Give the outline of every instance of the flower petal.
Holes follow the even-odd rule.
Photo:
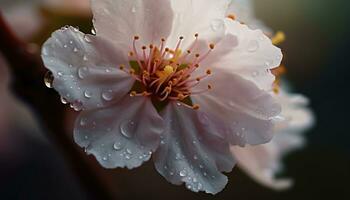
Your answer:
[[[180,36],[184,36],[183,46],[182,44],[183,49],[188,48],[190,44],[195,40],[194,36],[197,32],[199,34],[199,38],[204,39],[208,42],[215,42],[222,37],[225,31],[225,25],[224,23],[225,13],[228,7],[230,0],[214,0],[216,1],[208,0],[171,0],[172,6],[175,13],[172,32],[169,38],[168,46],[172,47],[176,45]]]
[[[246,79],[252,81],[260,88],[266,90],[271,90],[275,77],[271,72],[270,69],[280,66],[282,55],[281,50],[273,45],[270,39],[260,30],[252,30],[246,26],[232,20],[225,20],[227,28],[227,32],[225,38],[220,41],[216,46],[214,50],[207,59],[205,59],[201,65],[213,67],[213,69],[222,68],[240,75]],[[208,46],[202,46],[203,51],[207,51]]]
[[[150,159],[151,155],[159,145],[159,137],[163,130],[163,121],[154,108],[151,102],[148,98],[140,97],[131,97],[127,96],[119,102],[107,108],[88,111],[83,111],[75,123],[74,138],[77,144],[86,149],[88,154],[93,154],[103,167],[107,168],[126,167],[130,169],[140,166],[144,162]]]
[[[72,27],[67,27],[53,33],[52,37],[47,40],[42,49],[42,57],[45,65],[53,74],[55,78],[52,86],[59,92],[62,97],[79,109],[91,109],[107,105],[112,102],[117,101],[130,90],[134,81],[129,75],[118,69],[119,64],[127,64],[128,61],[122,55],[119,50],[115,48],[103,39],[93,36],[85,35]]]
[[[161,143],[154,157],[156,168],[169,182],[179,185],[183,182],[186,183],[187,188],[195,192],[202,191],[214,194],[220,192],[225,186],[228,178],[219,171],[230,172],[234,164],[234,160],[230,153],[228,143],[223,139],[214,134],[216,130],[212,127],[210,123],[204,123],[199,114],[195,111],[186,107],[177,105],[176,103],[169,103],[162,115],[166,123],[166,129],[161,138]]]
[[[173,14],[169,0],[124,0],[126,1],[118,0],[92,0],[92,9],[94,17],[94,25],[97,35],[108,39],[119,45],[123,46],[127,53],[132,43],[132,39],[136,35],[140,36],[140,39],[145,46],[155,42],[159,42],[161,38],[165,38],[170,34],[173,18]]]
[[[255,14],[254,3],[250,0],[232,0],[226,13],[226,16],[233,15],[235,16],[235,20],[237,20],[249,26],[250,28],[255,29],[260,29],[266,34],[272,34],[273,31],[269,28],[261,21],[256,18]]]
[[[277,179],[273,176],[280,170],[280,164],[281,158],[278,151],[279,151],[278,147],[274,145],[274,142],[270,142],[272,143],[262,145],[254,146],[249,146],[242,148],[243,147],[232,146],[231,150],[233,154],[237,160],[239,167],[247,173],[254,179],[261,184],[276,190],[287,189],[293,184],[292,180],[288,179]]]
[[[255,145],[265,143],[271,140],[273,133],[274,119],[281,111],[281,107],[270,94],[258,88],[253,82],[246,80],[235,74],[220,70],[217,70],[213,72],[214,73],[199,85],[206,86],[206,83],[211,83],[213,89],[200,95],[195,95],[191,97],[194,103],[200,105],[200,109],[208,115],[209,120],[214,122],[221,135],[226,135],[231,144],[243,146],[247,144]]]

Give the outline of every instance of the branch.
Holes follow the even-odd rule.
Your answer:
[[[107,183],[98,176],[98,172],[89,164],[88,160],[83,157],[81,151],[74,143],[69,135],[64,132],[64,117],[65,107],[60,103],[58,95],[55,91],[45,87],[43,80],[46,71],[38,53],[32,52],[26,43],[17,38],[6,23],[0,12],[0,51],[4,56],[9,64],[12,75],[12,87],[13,91],[17,96],[28,104],[35,112],[39,120],[46,130],[44,132],[51,142],[57,146],[72,169],[80,180],[82,186],[92,199],[115,199],[114,194],[108,190]]]

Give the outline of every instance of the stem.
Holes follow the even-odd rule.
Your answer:
[[[98,175],[98,170],[89,164],[89,160],[85,158],[78,147],[74,143],[70,135],[65,133],[64,128],[64,114],[65,108],[60,102],[57,93],[50,89],[46,88],[43,82],[43,78],[46,71],[38,53],[33,53],[29,48],[27,44],[16,37],[5,21],[0,11],[0,51],[4,56],[9,64],[12,75],[12,87],[13,91],[18,97],[26,102],[35,112],[42,125],[46,128],[44,132],[51,142],[56,145],[80,181],[82,186],[92,199],[116,199],[111,191],[108,190],[107,181],[103,181]]]

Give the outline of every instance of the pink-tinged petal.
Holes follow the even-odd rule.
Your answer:
[[[200,113],[181,105],[174,103],[170,103],[162,113],[164,119],[166,124],[165,130],[161,137],[161,144],[155,154],[154,158],[156,169],[171,183],[179,185],[184,182],[187,188],[195,192],[202,191],[209,193],[215,194],[221,191],[225,186],[227,182],[227,177],[220,172],[223,171],[227,172],[231,171],[235,163],[234,159],[230,153],[229,146],[225,139],[216,135],[216,131],[210,122],[208,123],[201,118]]]
[[[128,53],[132,40],[136,35],[140,37],[141,44],[147,46],[152,43],[154,44],[160,42],[160,38],[167,38],[170,33],[172,27],[173,15],[171,7],[170,0],[124,0],[126,1],[118,0],[91,0],[94,19],[94,25],[97,35],[108,39],[119,45],[123,46],[125,48],[125,52]]]
[[[195,95],[191,97],[194,103],[200,105],[200,110],[207,114],[209,121],[213,121],[219,131],[220,135],[226,135],[226,136],[231,144],[243,146],[247,144],[255,145],[265,143],[271,140],[273,136],[273,127],[275,123],[274,119],[281,111],[281,107],[270,94],[265,91],[258,88],[254,83],[243,78],[238,75],[221,70],[215,70],[212,75],[203,81],[200,85],[204,86],[208,83],[212,84],[212,89],[205,93],[199,95]]]
[[[243,170],[255,180],[261,184],[276,190],[287,189],[293,184],[292,180],[284,178],[279,179],[275,178],[275,174],[280,170],[280,156],[278,152],[278,148],[273,144],[263,144],[265,145],[252,146],[248,146],[243,148],[235,146],[231,147],[231,151],[237,160],[239,167]]]
[[[194,36],[197,32],[199,34],[199,38],[204,39],[209,43],[217,42],[223,35],[225,31],[225,25],[224,23],[225,13],[228,7],[230,0],[214,0],[216,1],[208,0],[171,0],[173,10],[175,12],[172,32],[169,38],[168,46],[172,47],[176,45],[180,36],[184,37],[183,45],[182,46],[183,50],[189,47],[193,42],[195,38]]]
[[[76,109],[91,109],[107,105],[117,101],[127,93],[131,88],[134,80],[126,73],[118,69],[120,64],[128,64],[127,60],[120,51],[101,38],[89,35],[85,35],[72,27],[64,28],[53,33],[51,38],[47,40],[42,49],[42,57],[45,65],[53,74],[55,78],[53,84],[53,86],[65,100],[73,104]]]
[[[253,30],[244,25],[232,20],[225,20],[227,28],[227,32],[225,38],[218,43],[212,53],[205,59],[201,65],[207,67],[212,67],[213,69],[220,68],[230,71],[240,75],[246,79],[252,81],[260,88],[266,90],[271,90],[275,77],[271,72],[270,69],[280,66],[282,55],[281,50],[273,45],[270,39],[260,30]],[[204,48],[207,49],[206,45]]]
[[[87,111],[83,111],[78,118],[75,125],[74,138],[77,144],[86,149],[87,154],[93,154],[102,166],[106,168],[126,167],[130,169],[140,166],[144,162],[150,159],[152,153],[158,148],[160,135],[163,131],[164,127],[163,121],[154,108],[151,102],[148,98],[140,97],[131,97],[127,96],[119,102],[106,108]]]

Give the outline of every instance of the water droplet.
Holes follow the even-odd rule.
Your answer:
[[[83,117],[80,121],[80,125],[83,126],[85,126],[87,124],[87,120],[84,118]]]
[[[130,120],[127,120],[123,122],[120,125],[120,130],[122,135],[127,138],[131,138],[133,135],[136,128],[135,124],[134,122]]]
[[[211,24],[211,27],[214,32],[216,32],[220,30],[223,30],[224,26],[224,24],[222,20],[221,20],[215,19],[217,20],[213,20]]]
[[[104,160],[102,161],[107,161],[108,158],[106,157],[101,158]]]
[[[114,142],[113,149],[118,151],[124,148],[123,147],[123,146],[121,142],[116,142],[115,144]]]
[[[73,44],[73,41],[71,39],[69,43],[72,44]]]
[[[73,68],[73,65],[71,64],[68,65],[70,66],[68,67]]]
[[[84,55],[83,58],[84,61],[87,61],[88,59],[86,55]]]
[[[75,32],[79,32],[79,27],[73,27],[73,31]]]
[[[86,134],[84,137],[85,141],[86,140],[89,138]]]
[[[72,103],[71,106],[75,111],[79,111],[82,110],[83,106],[82,102],[78,101],[76,101]]]
[[[63,76],[63,72],[60,71],[58,72],[57,73],[58,76]]]
[[[252,74],[253,77],[257,77],[259,74],[259,72],[258,71],[254,71]]]
[[[160,143],[162,144],[160,145],[162,145],[166,144],[165,143],[164,139],[163,141],[162,139]]]
[[[84,79],[89,73],[89,68],[87,67],[82,67],[78,69],[78,74],[79,78]]]
[[[131,10],[132,13],[136,13],[136,7],[134,5]]]
[[[203,165],[199,165],[199,166],[202,170],[204,167]]]
[[[50,88],[54,87],[52,86],[53,84],[54,77],[52,73],[53,72],[48,71],[48,73],[47,71],[44,78],[44,82],[46,86],[46,87]]]
[[[194,176],[193,181],[194,183],[198,182],[198,181]]]
[[[203,187],[201,183],[198,183],[198,188],[197,186],[198,190],[201,190]]]
[[[128,155],[125,155],[125,158],[128,160],[132,158]]]
[[[248,51],[254,53],[252,52],[256,52],[259,48],[259,44],[258,41],[254,40],[253,40],[249,42],[247,49]]]
[[[61,96],[61,98],[60,99],[63,104],[67,104],[68,102],[65,98]]]
[[[205,172],[202,174],[205,176],[207,176],[207,173]]]
[[[198,158],[195,154],[193,158],[195,159],[193,160],[195,160],[199,159]]]
[[[92,34],[96,35],[96,32],[94,28],[92,28],[91,31]]]
[[[184,170],[181,170],[179,173],[179,174],[181,177],[185,177],[187,174],[188,173]]]
[[[73,52],[77,53],[78,51],[79,50],[75,47],[73,50]]]
[[[106,101],[111,101],[112,100],[114,96],[113,95],[113,91],[112,90],[109,90],[102,92],[102,98]]]
[[[84,92],[84,96],[87,98],[91,98],[92,96],[92,92],[87,90]]]
[[[131,149],[127,148],[126,151],[128,154],[132,154],[132,153]]]
[[[89,36],[88,35],[84,35],[84,39],[87,43],[91,43],[91,40]]]
[[[62,47],[67,48],[68,46],[66,44]]]

